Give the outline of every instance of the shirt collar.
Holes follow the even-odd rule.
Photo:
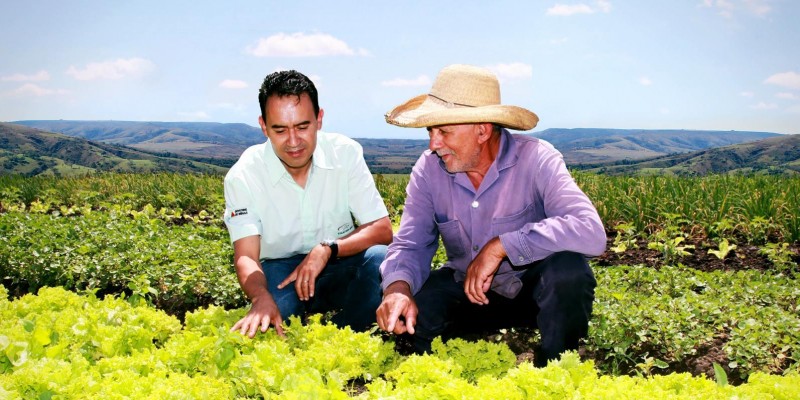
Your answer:
[[[270,183],[274,186],[285,177],[291,178],[283,163],[274,152],[271,142],[267,140],[264,150],[264,158]],[[327,137],[327,134],[321,131],[317,131],[317,141],[315,149],[312,156],[312,168],[333,169],[333,165],[331,161],[331,155],[327,153],[332,150]]]
[[[501,131],[501,141],[497,157],[494,162],[497,167],[498,171],[508,168],[516,164],[518,158],[516,141],[512,135],[507,129],[503,128]]]

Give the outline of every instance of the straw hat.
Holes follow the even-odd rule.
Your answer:
[[[530,111],[520,107],[500,104],[500,92],[499,83],[495,75],[488,70],[473,66],[456,64],[445,67],[440,72],[429,93],[414,97],[385,114],[386,121],[391,124],[403,127],[426,127],[449,124],[478,123],[490,122],[515,130],[529,130],[536,126],[538,119],[537,115]]]

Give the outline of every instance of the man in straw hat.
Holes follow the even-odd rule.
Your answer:
[[[387,123],[403,127],[426,127],[430,135],[429,151],[425,151],[413,167],[400,226],[381,266],[384,296],[376,312],[379,328],[397,334],[409,334],[416,352],[428,352],[434,337],[448,338],[463,332],[518,326],[538,327],[541,334],[541,346],[535,350],[535,364],[544,365],[564,351],[578,348],[579,340],[587,334],[596,281],[585,257],[600,255],[605,249],[606,237],[603,225],[595,208],[570,175],[560,153],[545,141],[529,136],[512,134],[506,129],[529,130],[536,126],[539,117],[524,108],[501,104],[498,79],[484,68],[452,64],[440,72],[429,93],[412,98],[386,114]],[[437,249],[440,235],[449,260],[441,269],[431,270],[430,263]]]
[[[241,287],[252,303],[250,311],[231,328],[252,337],[260,330],[264,333],[271,325],[283,336],[282,321],[293,315],[302,316],[307,312],[323,312],[342,309],[332,319],[338,326],[349,326],[356,330],[367,330],[374,322],[374,311],[381,300],[379,267],[393,234],[387,210],[364,160],[361,145],[346,136],[321,131],[324,111],[319,106],[317,88],[307,76],[293,70],[272,73],[265,78],[259,92],[259,123],[267,142],[247,148],[223,180],[226,208],[224,218],[234,250],[234,264]],[[353,217],[361,223],[354,225]]]

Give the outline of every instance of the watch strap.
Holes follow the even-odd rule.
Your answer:
[[[338,255],[338,243],[334,240],[326,240],[322,242],[321,243],[321,244],[330,248],[331,250],[331,254],[329,260],[333,260],[337,259]]]

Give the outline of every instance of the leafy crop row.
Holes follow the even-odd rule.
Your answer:
[[[92,295],[81,296],[58,288],[42,288],[39,293],[8,302],[4,288],[0,290],[0,398],[134,398],[141,399],[196,398],[230,399],[237,398],[370,398],[427,399],[495,398],[514,399],[612,398],[627,399],[650,398],[677,399],[689,398],[800,399],[800,376],[795,372],[780,376],[753,372],[746,384],[729,386],[721,375],[717,382],[684,374],[644,377],[598,375],[591,361],[582,363],[573,352],[541,369],[527,362],[516,365],[504,344],[459,341],[435,342],[433,355],[403,357],[394,352],[393,347],[378,336],[337,328],[313,318],[305,326],[293,319],[283,340],[270,331],[251,340],[227,329],[245,310],[226,311],[215,306],[189,313],[182,327],[176,319],[146,305],[135,306],[112,296],[101,300]]]
[[[612,374],[634,370],[647,374],[658,368],[678,370],[689,361],[705,355],[698,353],[710,345],[718,344],[726,362],[722,367],[730,374],[744,379],[752,371],[777,373],[800,368],[800,288],[793,277],[764,274],[758,271],[725,272],[721,271],[705,272],[679,267],[666,267],[659,269],[621,266],[595,269],[598,281],[594,314],[590,324],[590,334],[586,347],[595,352],[603,367]]]
[[[690,228],[699,227],[711,238],[728,228],[743,232],[742,238],[762,244],[767,234],[789,242],[800,241],[800,177],[723,175],[703,177],[672,177],[666,176],[632,177],[597,175],[576,171],[574,175],[578,183],[594,202],[603,221],[610,227],[623,223],[629,223],[639,232],[668,224],[675,215],[682,216]],[[179,214],[196,215],[203,211],[219,220],[224,204],[221,175],[154,174],[150,175],[121,174],[102,174],[77,178],[0,176],[0,211],[30,207],[34,203],[57,211],[61,206],[76,207],[105,208],[112,204],[129,206],[138,210],[148,205],[156,209],[173,210]],[[376,183],[395,223],[399,221],[405,196],[406,175],[376,175]]]
[[[234,307],[244,305],[244,299],[233,273],[231,248],[226,229],[217,225],[186,224],[182,225],[167,224],[151,207],[142,211],[131,213],[118,210],[109,212],[86,211],[82,214],[68,217],[37,213],[9,212],[0,214],[0,276],[4,279],[3,283],[17,293],[35,292],[41,286],[60,286],[75,290],[96,290],[102,293],[126,293],[151,302],[163,310],[178,314],[205,304],[218,304]]]

